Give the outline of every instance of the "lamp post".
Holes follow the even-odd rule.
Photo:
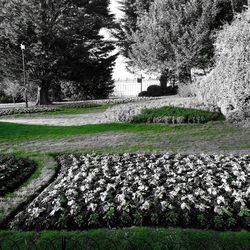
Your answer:
[[[28,108],[28,104],[27,89],[26,77],[25,62],[25,58],[24,53],[25,49],[25,45],[21,43],[20,48],[21,46],[22,55],[23,71],[23,77],[25,92],[25,104],[26,108]]]

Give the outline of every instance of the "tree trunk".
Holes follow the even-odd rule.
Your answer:
[[[43,86],[38,86],[38,91],[36,105],[47,105],[51,104],[51,102],[49,98],[49,90],[48,86],[41,85]]]
[[[169,78],[168,71],[165,71],[161,74],[160,79],[160,85],[163,93],[164,93],[165,95],[167,86],[168,78]]]

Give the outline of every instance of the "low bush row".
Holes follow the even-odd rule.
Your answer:
[[[219,113],[193,109],[180,108],[172,107],[161,107],[163,108],[153,109],[145,109],[141,114],[136,116],[132,118],[132,123],[159,123],[172,124],[193,123],[204,123],[210,121],[224,120],[224,119],[223,115]]]
[[[216,106],[212,105],[206,105],[194,98],[188,98],[174,97],[168,96],[170,97],[165,97],[157,99],[148,99],[142,100],[138,102],[116,105],[108,109],[105,113],[106,118],[114,121],[121,122],[131,122],[135,116],[140,115],[146,109],[155,109],[168,106],[183,108],[193,109],[197,110],[201,110],[220,113],[220,110]],[[163,115],[166,116],[166,114]]]
[[[8,108],[0,109],[0,116],[10,115],[21,114],[39,113],[42,112],[52,112],[60,110],[59,108],[53,107],[37,107],[23,108],[19,107],[21,108]]]
[[[142,97],[155,97],[171,95],[176,95],[177,93],[178,87],[170,87],[172,86],[167,87],[163,90],[159,85],[152,85],[147,88],[147,91],[143,91],[137,96]]]
[[[16,157],[12,155],[0,155],[0,196],[3,196],[8,193],[13,191],[21,185],[22,185],[24,181],[28,179],[34,171],[35,171],[36,167],[34,162],[26,159]]]
[[[60,157],[61,171],[57,179],[36,198],[27,208],[16,216],[10,225],[12,229],[36,230],[47,229],[70,229],[68,230],[108,227],[146,226],[169,226],[192,227],[208,229],[226,230],[249,229],[250,219],[250,188],[249,183],[250,171],[249,167],[250,161],[250,156],[196,155],[179,155],[124,154],[120,155],[71,155]]]

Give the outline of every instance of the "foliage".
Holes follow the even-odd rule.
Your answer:
[[[1,245],[2,249],[10,249],[14,242],[18,242],[18,246],[23,249],[27,248],[27,245],[34,247],[34,243],[38,249],[43,249],[47,248],[49,243],[50,247],[56,250],[62,249],[62,239],[65,239],[66,244],[69,249],[74,249],[77,244],[84,248],[91,248],[92,250],[103,249],[118,250],[123,250],[131,248],[141,250],[163,249],[167,246],[172,249],[176,249],[180,248],[187,249],[196,249],[219,250],[222,248],[226,250],[232,249],[237,250],[248,249],[250,233],[246,231],[236,232],[223,232],[203,230],[187,229],[177,229],[134,227],[136,228],[112,229],[98,229],[78,232],[80,231],[45,231],[39,232],[39,236],[36,232],[27,232],[5,231],[0,231]]]
[[[213,44],[214,40],[213,36],[213,32],[219,28],[224,21],[231,21],[233,17],[231,1],[227,0],[214,1],[200,0],[191,1],[167,0],[155,0],[151,5],[148,12],[142,12],[137,19],[136,29],[125,35],[130,44],[129,52],[130,66],[142,70],[147,70],[150,72],[164,74],[167,72],[176,76],[180,83],[190,81],[191,76],[190,71],[192,67],[197,67],[202,69],[213,66],[213,61],[214,49]],[[237,1],[237,11],[241,11],[246,1]]]
[[[28,0],[22,1],[15,0],[11,1],[1,1],[0,12],[0,28],[1,32],[0,43],[0,59],[3,66],[0,70],[2,76],[12,77],[16,79],[20,78],[22,61],[20,54],[20,42],[24,43],[26,46],[25,54],[28,82],[37,83],[39,92],[38,99],[39,104],[46,104],[49,102],[48,97],[48,92],[51,87],[58,83],[59,79],[70,81],[77,84],[94,85],[91,89],[99,89],[95,94],[98,96],[104,90],[110,93],[112,86],[111,74],[114,62],[116,56],[109,54],[114,48],[112,43],[108,41],[104,41],[99,32],[103,27],[112,28],[113,22],[113,16],[108,11],[109,0],[77,1],[47,1],[43,0],[39,1]]]
[[[127,35],[130,34],[131,36],[131,32],[137,30],[137,20],[139,17],[140,13],[144,13],[142,12],[150,10],[149,9],[150,3],[154,0],[127,0],[123,1],[118,1],[121,6],[121,10],[123,11],[124,15],[119,22],[118,28],[117,29],[115,33],[114,31],[114,35],[118,40],[118,44],[120,48],[121,52],[121,54],[127,58],[129,57],[129,51],[131,46],[131,42],[128,38],[127,40]]]
[[[29,178],[34,171],[35,171],[36,167],[34,162],[26,159],[18,158],[12,155],[1,155],[0,158],[0,196],[4,196],[6,194],[11,192],[20,186],[23,182]]]
[[[178,95],[182,97],[196,97],[198,89],[197,91],[197,84],[199,83],[195,82],[192,82],[194,83],[186,84],[179,84],[178,89]]]
[[[66,106],[44,106],[25,108],[18,108],[0,109],[0,116],[21,117],[43,116],[56,115],[78,114],[82,114],[100,112],[105,111],[106,109],[110,107],[110,105],[100,105],[96,104],[86,103],[87,104],[75,105],[77,106],[72,105]]]
[[[6,96],[11,96],[13,100],[13,103],[15,103],[16,98],[21,97],[23,93],[22,94],[23,90],[23,89],[18,82],[19,81],[8,80],[10,79],[4,79],[3,83],[2,83],[4,87],[4,92]]]
[[[237,17],[231,25],[226,24],[223,29],[217,34],[216,45],[216,61],[215,68],[201,82],[198,89],[198,95],[201,100],[208,103],[212,103],[220,107],[225,116],[230,116],[230,113],[243,113],[244,118],[244,110],[249,109],[250,105],[250,51],[249,47],[250,33],[249,27],[250,15],[250,9],[247,12]]]
[[[44,191],[23,211],[15,217],[11,224],[11,229],[35,230],[33,229],[45,230],[49,229],[58,230],[66,229],[71,230],[101,227],[118,227],[143,225],[148,226],[176,226],[187,227],[194,226],[198,228],[226,230],[231,229],[249,229],[249,198],[250,188],[247,179],[249,172],[248,166],[250,161],[249,156],[201,155],[174,155],[130,154],[110,155],[68,155],[58,158],[62,168],[56,180]],[[142,222],[138,221],[137,213],[142,217]]]
[[[149,97],[149,93],[147,91],[143,91],[139,93],[138,96],[139,97]]]
[[[176,124],[181,123],[202,123],[210,121],[224,120],[224,117],[219,113],[217,113],[205,111],[194,109],[190,109],[171,107],[161,107],[163,108],[153,109],[146,109],[140,114],[132,118],[132,123],[166,123],[172,124],[172,123]]]
[[[135,115],[136,116],[142,113],[144,109],[156,109],[162,107],[170,106],[183,108],[203,110],[206,111],[216,112],[220,112],[219,108],[214,105],[207,105],[201,102],[194,98],[182,98],[174,96],[175,97],[155,97],[151,100],[147,99],[141,100],[140,102],[124,104],[120,105],[116,105],[109,109],[105,112],[105,116],[111,120],[111,121],[124,122],[131,122],[131,121]]]
[[[157,85],[152,85],[147,88],[147,93],[148,91],[149,96],[155,97],[162,96],[163,94],[161,87]]]

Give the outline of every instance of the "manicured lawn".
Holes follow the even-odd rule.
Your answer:
[[[116,132],[120,131],[127,132],[144,132],[149,131],[162,132],[187,131],[201,127],[203,125],[186,125],[172,126],[160,125],[156,124],[154,125],[140,124],[136,125],[130,124],[101,124],[95,125],[73,126],[53,126],[31,125],[26,125],[7,123],[0,123],[0,141],[23,141],[39,139],[56,139],[79,135],[90,134],[102,133],[109,132]]]
[[[143,123],[148,122],[153,120],[153,118],[164,117],[183,117],[186,121],[187,122],[192,119],[195,118],[200,120],[200,122],[216,121],[220,120],[221,121],[225,120],[224,116],[222,114],[218,113],[194,109],[181,108],[175,107],[168,106],[164,107],[155,109],[145,109],[141,114],[134,117],[132,121],[134,123]]]
[[[174,249],[196,250],[200,249],[215,250],[224,249],[245,250],[249,249],[250,233],[245,231],[239,232],[225,232],[205,231],[189,229],[172,229],[150,228],[126,228],[124,229],[100,229],[80,232],[50,231],[41,232],[37,234],[34,232],[21,232],[1,231],[0,234],[1,249],[10,249],[17,241],[19,249],[27,249],[28,245],[32,249],[37,249],[32,242],[40,249],[62,249],[62,244],[66,245],[67,249],[100,249],[104,250],[107,249],[111,250],[116,249],[120,250],[131,249],[145,250]]]

